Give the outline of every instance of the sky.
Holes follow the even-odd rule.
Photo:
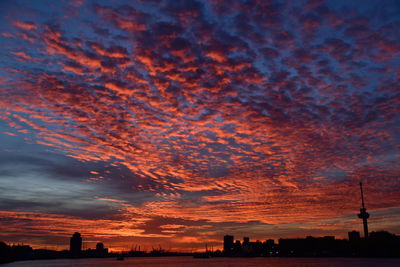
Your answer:
[[[98,241],[115,251],[139,246],[150,251],[154,247],[183,251],[203,250],[206,243],[220,249],[225,234],[262,240],[295,237],[334,235],[346,239],[348,230],[362,231],[362,221],[356,217],[360,207],[359,181],[363,181],[367,211],[371,214],[369,225],[371,231],[384,230],[400,235],[400,27],[400,1],[394,0],[304,0],[300,1],[278,0],[138,0],[134,1],[48,0],[2,0],[0,6],[0,197],[0,240],[10,243],[25,243],[37,248],[67,249],[71,235],[76,231],[82,233],[85,248],[93,248]]]

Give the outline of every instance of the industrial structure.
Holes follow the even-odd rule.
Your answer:
[[[361,197],[362,203],[362,207],[360,208],[360,212],[358,215],[359,218],[363,220],[364,236],[365,239],[369,238],[368,237],[368,225],[367,220],[369,217],[370,216],[368,212],[367,212],[365,207],[363,193],[362,182],[360,182]]]

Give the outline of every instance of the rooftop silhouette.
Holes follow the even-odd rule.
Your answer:
[[[244,237],[243,241],[235,240],[233,235],[225,235],[223,238],[223,251],[206,248],[205,253],[188,253],[172,252],[161,249],[154,249],[150,252],[135,250],[119,253],[110,252],[105,248],[103,243],[97,243],[95,249],[79,250],[81,247],[82,238],[79,233],[75,233],[71,239],[73,244],[70,250],[58,251],[42,249],[33,249],[28,245],[8,245],[4,242],[0,242],[0,263],[22,260],[47,259],[70,258],[127,257],[191,256],[198,258],[223,257],[400,257],[400,236],[384,231],[371,232],[367,238],[361,238],[358,231],[353,231],[349,233],[349,239],[337,239],[333,236],[316,237],[310,236],[303,238],[280,238],[277,243],[272,239],[268,239],[262,242],[258,240],[253,241],[248,237]]]
[[[80,234],[81,233],[75,232],[71,238],[70,239],[70,253],[75,257],[79,257],[82,249],[82,238]]]

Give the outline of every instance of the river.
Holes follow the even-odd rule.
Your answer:
[[[82,267],[95,267],[122,266],[126,267],[131,266],[139,266],[170,267],[174,266],[183,267],[201,267],[205,266],[226,267],[236,266],[240,267],[263,266],[296,267],[314,266],[317,267],[339,266],[364,267],[373,266],[377,267],[392,266],[400,266],[400,259],[381,259],[359,258],[221,258],[195,259],[191,257],[154,257],[142,258],[139,257],[135,258],[127,258],[123,261],[118,261],[113,258],[97,259],[68,259],[46,260],[25,261],[15,262],[2,265],[6,267]]]

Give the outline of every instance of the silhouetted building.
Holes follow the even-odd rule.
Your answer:
[[[244,251],[247,257],[248,256],[264,256],[266,255],[265,244],[264,244],[260,241],[258,240],[254,242],[249,242],[249,244],[247,247],[247,252],[246,250]]]
[[[352,232],[348,232],[348,235],[349,241],[356,241],[360,239],[360,232],[356,231],[350,231]]]
[[[228,255],[233,251],[234,245],[234,236],[229,235],[225,235],[224,238],[224,248],[223,250],[224,254]]]
[[[313,237],[309,236],[305,238],[285,239],[279,239],[279,246],[280,256],[308,256],[313,257],[318,256],[332,256],[337,255],[342,252],[338,251],[344,247],[347,240],[336,240],[334,236],[317,237]]]
[[[233,251],[235,254],[240,254],[242,251],[242,246],[240,240],[236,240],[234,244]]]
[[[102,243],[97,243],[96,246],[96,250],[98,251],[102,251],[104,248],[104,244]]]
[[[9,262],[17,260],[29,260],[33,258],[34,256],[34,252],[32,248],[28,245],[15,245],[9,246],[5,243],[4,242],[0,242],[0,264]]]
[[[278,253],[277,245],[275,245],[275,241],[273,239],[269,239],[265,241],[265,255],[268,256],[276,256]]]
[[[364,236],[364,238],[368,238],[368,225],[367,220],[370,216],[368,212],[366,210],[364,203],[363,190],[362,186],[362,182],[360,182],[361,197],[362,203],[362,207],[360,208],[360,212],[357,216],[363,220]]]
[[[70,241],[70,252],[72,256],[78,256],[81,254],[82,246],[82,238],[80,234],[81,233],[75,232],[71,238]]]
[[[267,239],[269,240],[265,240],[267,241],[265,242],[267,246],[274,246],[275,245],[275,241],[272,239]]]
[[[367,241],[368,247],[367,255],[370,257],[400,257],[400,236],[395,235],[390,233],[386,231],[379,231],[377,232],[371,232]]]
[[[103,257],[107,255],[108,253],[108,248],[104,248],[104,244],[102,243],[97,243],[96,246],[96,255],[99,257]]]
[[[9,246],[4,242],[0,241],[0,264],[7,263],[12,261],[11,252],[11,247]]]
[[[240,251],[244,254],[248,254],[252,252],[252,248],[250,244],[250,240],[249,237],[244,237],[243,240],[242,247],[242,251]]]

